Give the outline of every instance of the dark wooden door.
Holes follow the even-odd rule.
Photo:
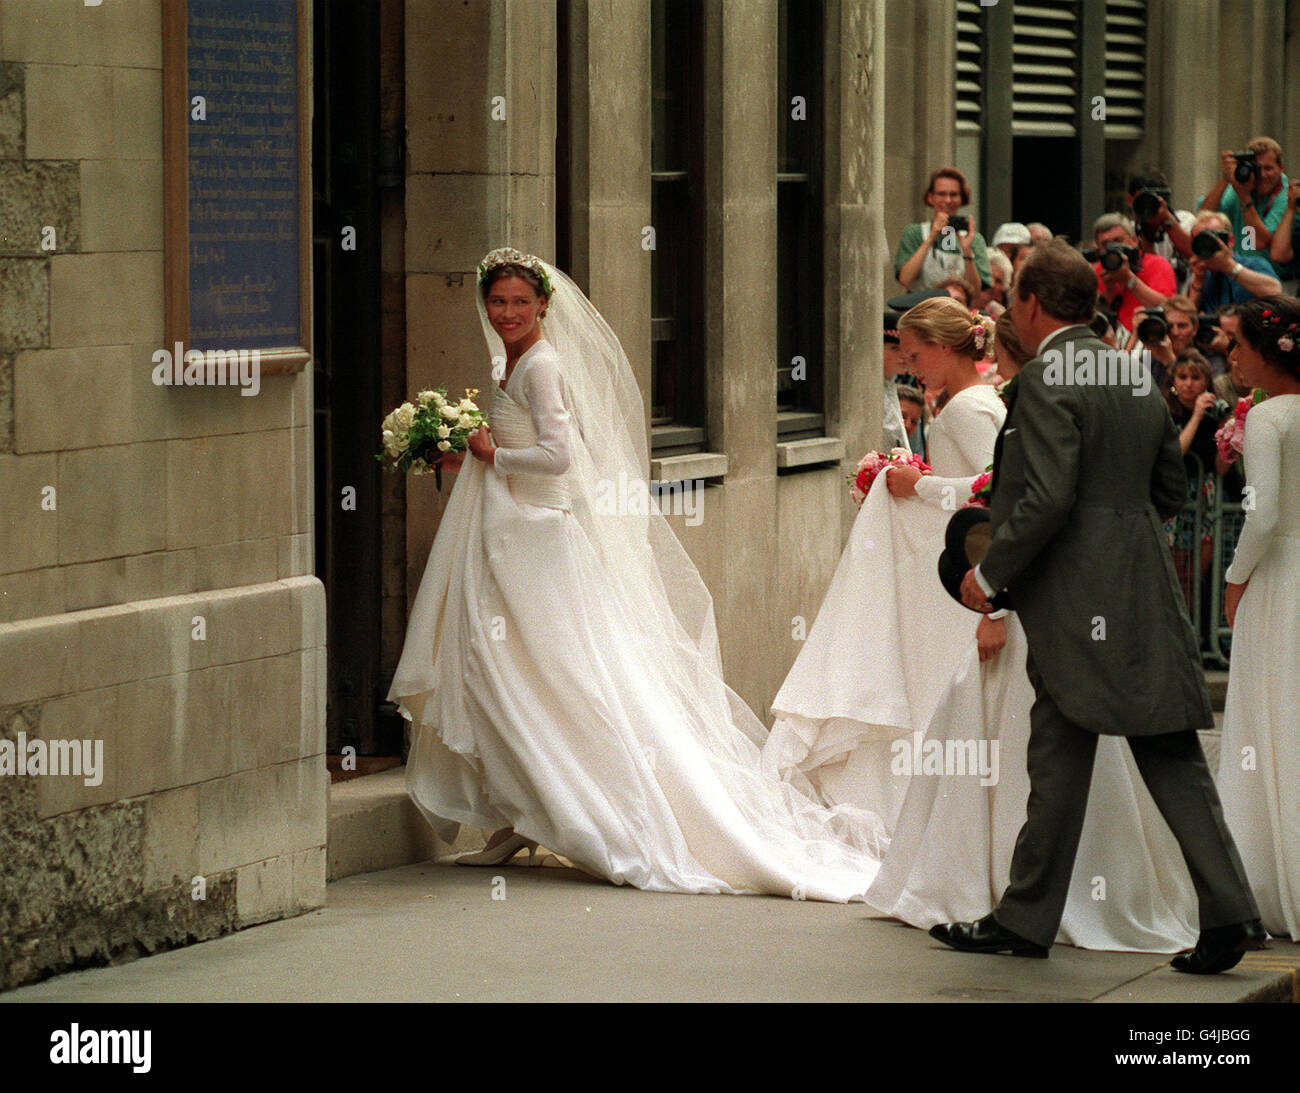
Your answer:
[[[374,0],[315,0],[314,11],[314,114],[313,125],[315,345],[316,572],[327,588],[328,661],[327,746],[331,755],[350,745],[362,756],[400,753],[376,716],[381,699],[380,467],[376,460],[378,424],[385,412],[380,400],[381,364],[379,41],[379,4]]]

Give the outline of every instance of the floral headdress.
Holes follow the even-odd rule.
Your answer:
[[[549,300],[553,293],[552,285],[541,260],[534,256],[509,247],[495,249],[488,253],[479,264],[477,268],[477,283],[480,289],[493,269],[508,265],[516,265],[528,269],[537,275],[542,284],[545,295]]]
[[[992,328],[991,321],[980,312],[971,310],[972,332],[976,349],[983,353]]]
[[[1295,347],[1295,341],[1298,331],[1298,326],[1297,322],[1291,322],[1279,335],[1277,339],[1277,348],[1283,352],[1288,353],[1292,352]],[[1280,327],[1281,319],[1279,315],[1271,309],[1266,308],[1261,313],[1261,325],[1267,328]]]

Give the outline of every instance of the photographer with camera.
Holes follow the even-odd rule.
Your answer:
[[[1175,211],[1170,208],[1171,192],[1164,174],[1155,166],[1147,166],[1128,177],[1127,200],[1135,227],[1138,248],[1144,253],[1156,254],[1168,260],[1174,269],[1178,292],[1185,291],[1191,278],[1191,269],[1187,261],[1191,255],[1190,229],[1196,215],[1183,209]]]
[[[1273,236],[1285,212],[1288,181],[1282,166],[1282,149],[1276,141],[1268,137],[1257,137],[1241,152],[1221,151],[1220,178],[1215,186],[1202,200],[1198,208],[1203,211],[1220,211],[1228,217],[1233,249],[1238,256],[1253,255],[1268,259]],[[1242,230],[1248,227],[1253,230],[1253,239],[1249,239]]]
[[[932,173],[923,200],[934,212],[933,220],[910,224],[904,231],[895,256],[895,275],[905,290],[931,288],[952,277],[961,277],[973,297],[992,282],[984,238],[975,229],[974,216],[959,215],[958,210],[970,202],[971,192],[963,174],[956,167],[941,167]]]
[[[1288,293],[1295,294],[1297,278],[1300,278],[1300,204],[1300,178],[1289,182],[1286,208],[1272,239],[1269,257],[1279,278],[1285,282]]]
[[[1109,311],[1116,315],[1118,323],[1128,332],[1134,329],[1134,317],[1139,307],[1158,307],[1176,291],[1176,281],[1172,267],[1166,259],[1154,254],[1145,255],[1137,248],[1130,221],[1119,214],[1110,212],[1098,218],[1094,225],[1095,250],[1084,250],[1084,258],[1093,263],[1098,279],[1100,297]]]
[[[1198,302],[1201,311],[1211,311],[1229,304],[1240,304],[1256,296],[1280,295],[1282,283],[1275,277],[1271,263],[1262,256],[1250,254],[1234,256],[1231,244],[1231,225],[1225,213],[1203,210],[1197,217],[1191,230],[1192,278],[1189,292]]]
[[[1172,295],[1159,307],[1144,308],[1136,314],[1135,343],[1132,348],[1134,363],[1141,361],[1145,351],[1149,351],[1153,383],[1160,388],[1179,355],[1195,348],[1195,340],[1198,329],[1198,316],[1196,306],[1188,296]]]

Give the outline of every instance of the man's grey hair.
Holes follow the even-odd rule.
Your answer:
[[[1109,231],[1117,227],[1123,227],[1127,235],[1132,236],[1134,231],[1133,222],[1126,217],[1118,213],[1106,213],[1096,219],[1093,228],[1094,238],[1104,232]]]

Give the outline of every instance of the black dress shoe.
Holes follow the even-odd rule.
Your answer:
[[[1195,974],[1216,974],[1230,969],[1239,963],[1245,951],[1266,949],[1268,936],[1259,919],[1248,922],[1213,928],[1202,932],[1195,948],[1189,952],[1177,955],[1171,960],[1171,966],[1177,971]]]
[[[999,925],[991,914],[974,922],[964,922],[936,925],[929,932],[932,937],[956,949],[969,952],[996,953],[1008,952],[1012,955],[1039,958],[1047,958],[1049,954],[1048,948],[1028,940]]]

